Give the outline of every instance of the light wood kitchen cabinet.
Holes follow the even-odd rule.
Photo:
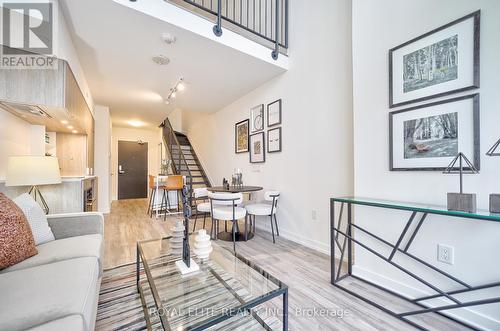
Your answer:
[[[57,153],[61,174],[61,176],[68,177],[78,177],[86,175],[87,155],[87,138],[85,135],[62,133],[57,133],[56,137]]]

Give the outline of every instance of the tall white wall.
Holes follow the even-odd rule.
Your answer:
[[[281,235],[327,253],[329,249],[329,197],[352,194],[353,189],[351,57],[351,5],[349,0],[320,0],[312,6],[306,1],[291,1],[290,6],[290,70],[265,84],[214,114],[201,116],[196,120],[190,116],[184,123],[196,151],[214,184],[221,185],[223,177],[230,178],[234,168],[242,168],[244,184],[262,186],[266,189],[278,189],[282,193],[279,205],[278,218]],[[234,123],[249,118],[251,108],[259,104],[267,104],[279,98],[283,99],[283,149],[281,153],[267,154],[265,164],[255,165],[249,164],[249,154],[234,154]],[[269,227],[268,219],[261,218],[257,226]],[[316,220],[311,219],[314,210],[317,215]]]
[[[94,167],[95,173],[98,177],[98,208],[100,212],[106,213],[110,213],[111,191],[111,137],[112,129],[109,108],[104,106],[97,105],[94,107],[95,129],[94,160]]]
[[[112,131],[111,169],[112,177],[112,200],[117,200],[118,192],[118,178],[117,174],[118,166],[118,141],[136,141],[141,140],[148,143],[148,171],[150,175],[157,175],[159,172],[159,166],[160,162],[159,157],[159,145],[161,142],[161,135],[158,133],[160,129],[151,130],[117,127],[113,126]]]
[[[353,82],[354,108],[355,192],[357,196],[446,205],[446,193],[458,191],[458,177],[437,172],[389,172],[389,149],[388,66],[388,50],[402,43],[472,12],[481,9],[481,113],[481,174],[465,177],[465,191],[478,193],[479,208],[488,209],[488,195],[493,192],[500,192],[499,168],[500,158],[488,158],[484,154],[500,135],[499,125],[500,119],[498,91],[500,72],[500,45],[498,41],[500,28],[500,0],[440,0],[403,1],[399,0],[353,0]],[[430,216],[427,220],[413,245],[411,252],[473,284],[500,280],[500,265],[497,261],[497,253],[500,249],[500,224],[489,222]],[[429,289],[414,282],[393,268],[385,267],[379,259],[360,248],[356,250],[356,271],[378,281],[385,282],[395,289],[412,296],[424,293],[430,293]],[[379,210],[372,208],[355,208],[355,222],[394,243],[408,217],[408,213]],[[471,321],[492,329],[500,329],[500,304],[453,312]],[[447,244],[455,247],[455,265],[449,266],[436,261],[437,243]],[[432,274],[424,275],[445,289],[458,288],[454,285]],[[410,261],[398,257],[397,262],[410,266]],[[358,231],[359,238],[370,241]],[[488,292],[500,295],[498,290]]]

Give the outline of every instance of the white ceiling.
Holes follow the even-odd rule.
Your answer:
[[[209,112],[217,111],[270,79],[283,72],[283,69],[183,29],[128,8],[109,0],[64,0],[63,8],[79,58],[96,104],[110,106],[113,124],[120,126],[127,126],[127,120],[137,120],[145,122],[147,127],[155,127],[172,111],[178,108],[192,111]],[[163,100],[179,77],[184,77],[186,87],[185,91],[177,93],[177,97],[173,103],[166,105]],[[160,66],[152,62],[151,56],[163,54],[170,58],[170,65]],[[164,31],[172,34],[178,39],[174,45],[168,45],[161,40],[161,35]]]

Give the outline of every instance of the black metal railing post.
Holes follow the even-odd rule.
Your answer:
[[[217,17],[216,25],[213,27],[213,31],[216,36],[220,37],[222,34],[222,0],[218,0]]]
[[[275,13],[276,17],[275,28],[275,48],[272,52],[272,58],[277,61],[279,54],[279,47],[280,33],[279,29],[280,25],[280,0],[276,0],[276,8]]]

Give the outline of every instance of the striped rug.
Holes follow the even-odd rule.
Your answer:
[[[147,330],[141,300],[136,287],[136,267],[135,263],[130,263],[125,265],[105,270],[103,274],[98,306],[96,325],[95,329],[99,331],[122,330]],[[253,318],[250,316],[232,318],[208,330],[274,330],[282,328],[281,322],[274,316],[266,316],[265,308],[266,303],[255,310],[256,314],[266,323],[268,327],[264,328]],[[152,317],[151,321],[153,325],[153,330],[162,330],[161,324],[158,317]],[[154,308],[153,298],[146,288],[146,300],[149,308]],[[141,279],[145,279],[144,271],[142,270]],[[155,263],[150,263],[153,270]],[[241,292],[241,287],[234,285]],[[161,265],[162,261],[158,260],[157,264]]]

